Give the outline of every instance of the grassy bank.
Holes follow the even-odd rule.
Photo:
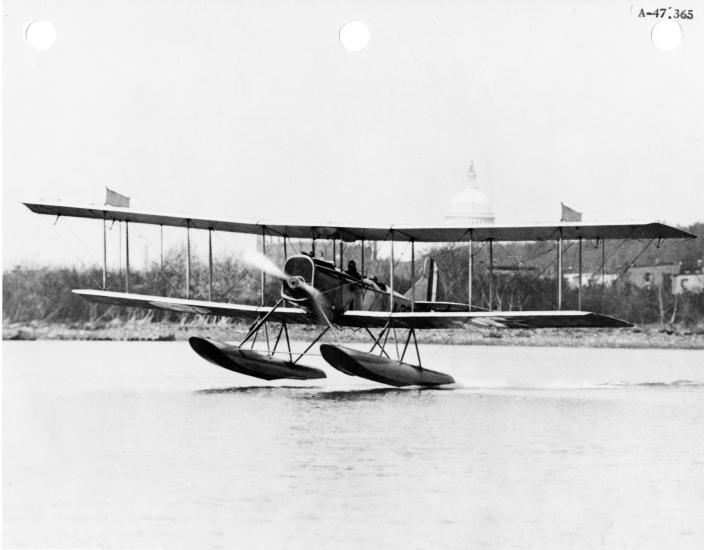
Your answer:
[[[704,349],[704,327],[690,328],[663,328],[658,325],[625,329],[559,329],[525,330],[429,330],[417,332],[419,343],[458,345],[503,345],[634,348]],[[247,326],[242,324],[191,322],[187,323],[164,323],[129,321],[112,321],[108,323],[75,323],[71,324],[49,323],[3,324],[3,340],[78,340],[131,341],[184,341],[191,336],[205,336],[224,341],[239,341],[246,332]],[[308,341],[315,337],[318,329],[302,326],[292,326],[289,331],[291,339]],[[369,336],[364,330],[356,331],[346,329],[339,335],[343,342],[370,342]],[[334,341],[333,336],[329,334],[321,341]]]

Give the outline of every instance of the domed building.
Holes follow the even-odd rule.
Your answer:
[[[468,181],[466,187],[456,194],[451,201],[450,206],[445,217],[446,224],[450,226],[465,226],[489,224],[494,223],[495,217],[488,198],[486,194],[479,189],[476,178],[476,174],[472,163],[467,173]]]

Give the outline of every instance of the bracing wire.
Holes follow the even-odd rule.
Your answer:
[[[83,249],[89,258],[93,259],[95,265],[101,265],[102,261],[101,260],[95,261],[94,255],[83,241],[73,230],[70,226],[70,222],[62,224]],[[97,287],[101,287],[102,283],[93,272],[89,270],[88,273],[91,280]],[[58,225],[55,225],[57,234],[67,248],[69,249],[73,248],[71,245],[61,233],[58,229]]]

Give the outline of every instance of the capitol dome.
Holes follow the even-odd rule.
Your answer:
[[[488,198],[486,194],[479,189],[476,179],[476,174],[472,163],[467,173],[468,179],[467,186],[454,196],[451,202],[445,218],[447,224],[453,226],[490,224],[494,223],[495,217]]]

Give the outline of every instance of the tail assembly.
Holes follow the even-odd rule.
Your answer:
[[[404,295],[404,297],[410,300],[414,298],[416,302],[437,302],[438,274],[437,264],[434,259],[426,256],[424,264],[423,271],[420,277]]]
[[[469,305],[462,303],[438,301],[438,293],[439,271],[436,261],[430,257],[426,257],[424,263],[423,272],[421,276],[403,296],[410,301],[413,298],[415,302],[415,311],[420,312],[452,312],[467,311]]]

